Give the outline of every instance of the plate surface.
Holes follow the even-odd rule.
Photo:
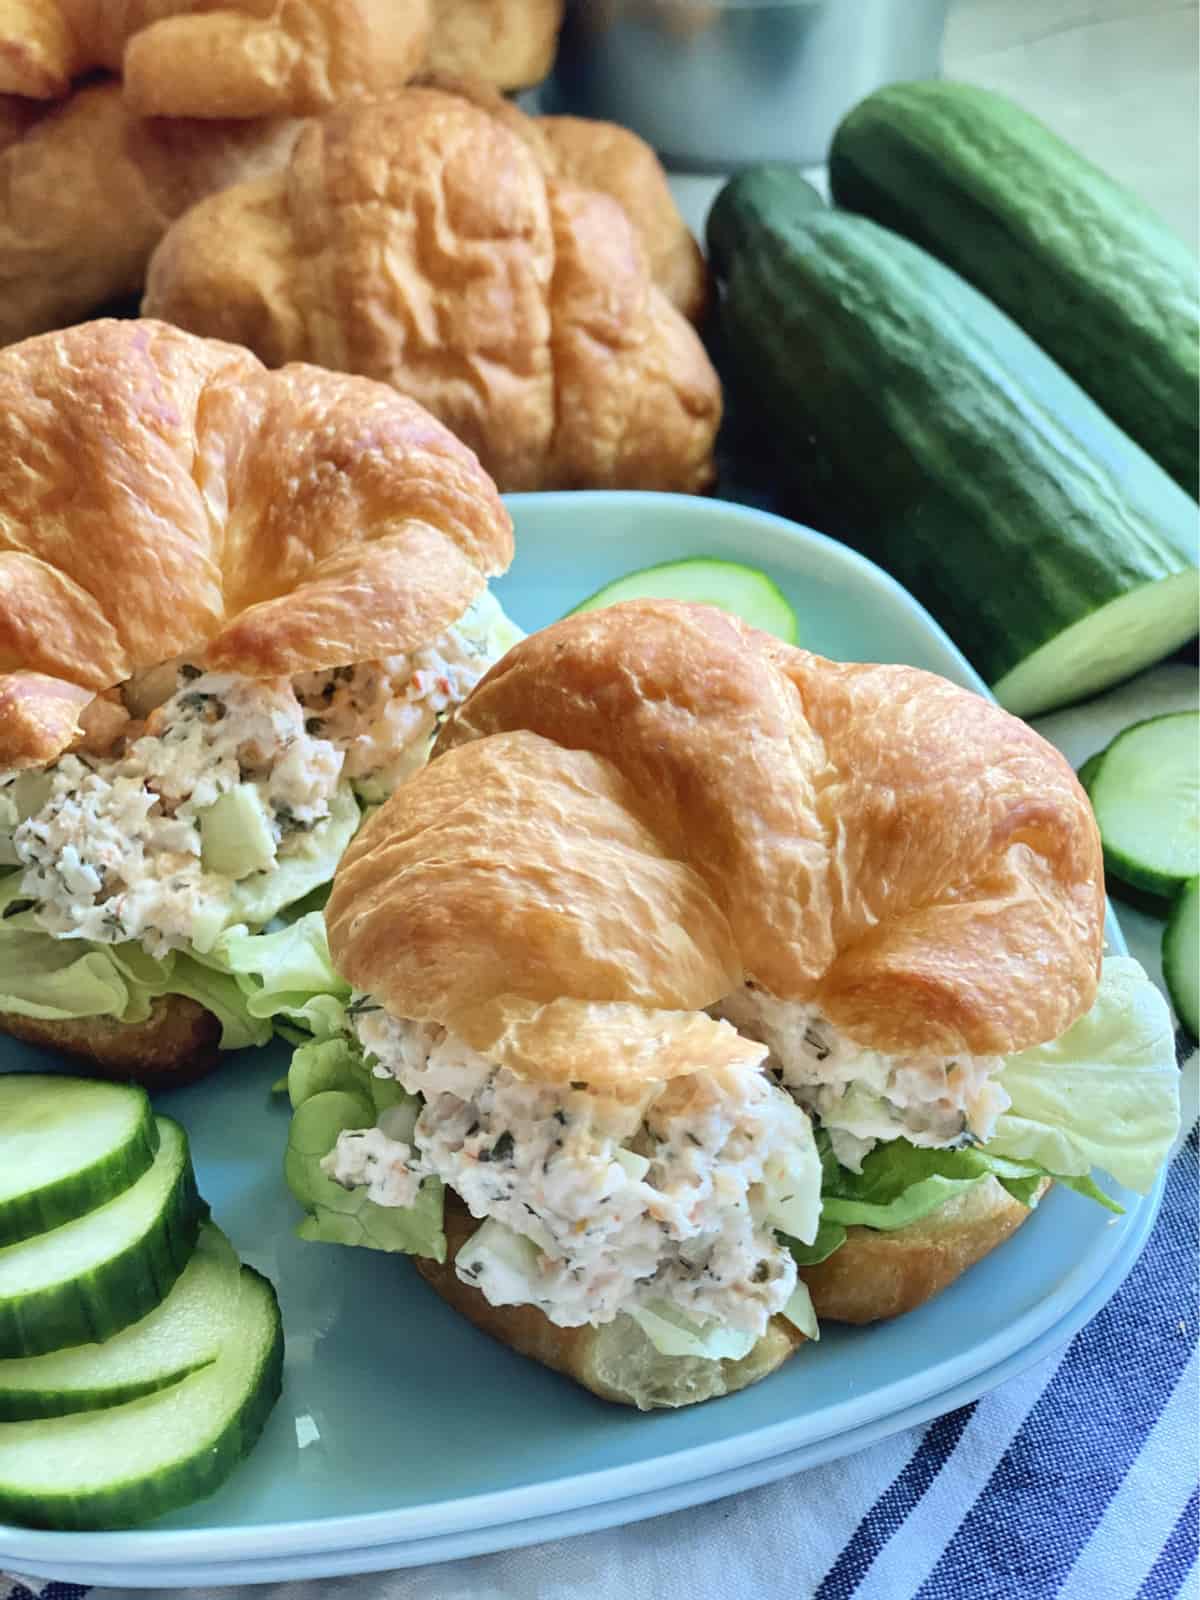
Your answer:
[[[1127,1210],[1119,1220],[1070,1192],[1055,1190],[1013,1239],[933,1303],[894,1323],[867,1330],[832,1329],[764,1384],[706,1407],[644,1416],[607,1405],[479,1335],[426,1288],[403,1259],[297,1241],[291,1230],[299,1215],[280,1177],[288,1113],[269,1087],[286,1065],[286,1047],[234,1057],[207,1083],[158,1097],[189,1131],[201,1189],[244,1259],[271,1277],[279,1291],[288,1343],[284,1394],[254,1455],[214,1498],[140,1531],[57,1535],[0,1525],[0,1565],[80,1581],[158,1586],[321,1576],[453,1557],[623,1521],[707,1499],[828,1458],[965,1401],[1062,1341],[1113,1292],[1144,1242],[1159,1201],[1112,1188]],[[840,659],[900,661],[934,670],[975,689],[983,687],[943,632],[893,581],[846,548],[767,514],[714,501],[640,494],[512,496],[519,548],[514,568],[495,588],[512,617],[528,630],[546,624],[613,578],[638,566],[699,554],[749,560],[769,571],[794,604],[804,646]],[[35,1051],[0,1040],[0,1066],[45,1064]]]

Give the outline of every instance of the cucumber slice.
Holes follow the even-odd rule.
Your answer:
[[[1181,891],[1172,908],[1163,936],[1162,959],[1164,976],[1170,997],[1177,1015],[1193,1041],[1200,1042],[1200,878],[1194,877]]]
[[[0,1247],[57,1227],[110,1200],[132,1184],[151,1166],[159,1142],[152,1108],[144,1090],[136,1086],[38,1074],[6,1074],[0,1077]]]
[[[203,865],[206,871],[225,874],[236,880],[255,872],[270,870],[276,864],[276,847],[270,817],[258,789],[252,784],[242,783],[217,798],[211,806],[199,813]]]
[[[107,1408],[163,1389],[216,1360],[237,1302],[240,1264],[235,1252],[221,1231],[211,1224],[202,1228],[192,1257],[162,1304],[108,1341],[21,1359],[0,1361],[0,1421],[13,1421]]]
[[[1153,894],[1172,895],[1200,870],[1200,712],[1188,711],[1151,718],[1125,729],[1107,748],[1090,778],[1089,793],[1101,834],[1107,872],[1123,882]]]
[[[1090,796],[1092,782],[1103,760],[1104,751],[1102,750],[1094,753],[1084,761],[1077,771],[1077,777],[1081,785]]]
[[[34,1527],[75,1530],[134,1526],[213,1493],[252,1449],[282,1388],[283,1334],[277,1301],[270,1283],[245,1266],[229,1332],[217,1361],[165,1390],[110,1409],[48,1419],[0,1424],[0,1517]]]
[[[630,599],[659,598],[711,604],[730,612],[751,625],[793,644],[797,641],[796,615],[776,584],[762,572],[740,564],[714,558],[693,558],[641,569],[613,581],[573,609],[572,615],[597,609]]]
[[[192,1253],[203,1214],[183,1128],[168,1118],[158,1118],[159,1149],[152,1165],[137,1182],[107,1203],[60,1227],[0,1250],[0,1357],[29,1356],[106,1339],[147,1314],[165,1298]]]

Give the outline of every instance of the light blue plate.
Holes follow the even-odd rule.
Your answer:
[[[258,1448],[217,1497],[142,1531],[100,1534],[51,1534],[0,1526],[0,1566],[76,1581],[158,1587],[321,1576],[440,1560],[621,1522],[707,1499],[843,1453],[976,1396],[1063,1340],[1112,1293],[1144,1242],[1159,1202],[1113,1189],[1127,1209],[1119,1220],[1071,1192],[1055,1190],[1014,1238],[931,1304],[891,1324],[860,1330],[831,1328],[770,1380],[742,1394],[682,1412],[642,1415],[606,1405],[478,1334],[425,1287],[406,1262],[363,1251],[302,1244],[291,1233],[298,1214],[279,1177],[287,1123],[286,1104],[269,1095],[287,1055],[279,1046],[233,1059],[210,1081],[159,1098],[189,1131],[201,1188],[244,1258],[272,1278],[281,1295],[288,1349],[284,1394]],[[943,632],[893,581],[846,548],[768,514],[718,502],[648,494],[513,496],[519,548],[513,570],[495,587],[513,618],[529,630],[551,621],[611,579],[638,566],[700,554],[746,559],[769,571],[796,607],[804,646],[840,659],[899,661],[925,667],[981,691],[983,687]],[[4,1040],[0,1065],[27,1068],[44,1057]]]

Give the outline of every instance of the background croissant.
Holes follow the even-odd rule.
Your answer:
[[[169,229],[151,261],[143,310],[192,330],[245,343],[270,365],[300,359],[384,380],[417,399],[467,441],[503,490],[593,486],[699,491],[713,480],[712,449],[720,414],[719,382],[693,329],[651,280],[643,245],[618,202],[547,174],[544,162],[501,118],[460,96],[420,86],[336,111],[304,128],[285,173],[233,187],[197,205]]]
[[[35,98],[62,98],[80,75],[100,67],[123,75],[130,109],[144,115],[250,117],[315,113],[357,93],[373,93],[403,83],[423,64],[434,69],[475,75],[508,90],[533,85],[549,71],[561,22],[562,0],[0,0],[0,92]]]
[[[512,558],[511,523],[493,487],[468,450],[410,400],[362,379],[296,365],[272,374],[247,352],[150,321],[99,321],[33,339],[0,352],[0,771],[49,762],[76,739],[97,696],[141,671],[188,652],[200,664],[257,677],[285,675],[411,650],[449,625]]]
[[[0,343],[6,344],[80,318],[104,303],[137,293],[143,283],[147,259],[172,219],[201,197],[228,184],[276,170],[286,158],[303,124],[298,119],[222,120],[147,120],[130,115],[115,79],[86,86],[60,106],[46,107],[10,96],[0,101]]]
[[[1093,1002],[1099,974],[1104,907],[1098,830],[1068,763],[1025,724],[944,679],[907,667],[838,664],[783,644],[711,608],[642,601],[570,618],[518,643],[476,688],[443,729],[430,766],[396,794],[348,849],[326,911],[332,955],[343,974],[399,1016],[437,1020],[522,1076],[606,1083],[662,1079],[751,1047],[737,1033],[699,1013],[751,980],[778,998],[811,1003],[856,1041],[889,1054],[1005,1054],[1060,1035]]]
[[[142,115],[240,117],[304,114],[322,110],[350,94],[369,93],[405,81],[425,58],[430,31],[426,0],[215,0],[4,0],[0,7],[0,92],[51,98],[65,96],[73,79],[99,67],[121,74],[129,110]]]

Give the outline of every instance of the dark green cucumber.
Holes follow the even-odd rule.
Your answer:
[[[148,1097],[141,1087],[41,1074],[0,1074],[0,1247],[59,1226],[104,1202],[134,1183],[151,1166],[157,1147],[157,1127]]]
[[[1177,896],[1164,931],[1162,949],[1164,979],[1177,1015],[1193,1041],[1200,1041],[1200,877],[1193,877]]]
[[[141,1178],[111,1201],[57,1228],[0,1250],[0,1358],[30,1356],[107,1339],[152,1310],[165,1298],[191,1255],[205,1210],[198,1196],[184,1131],[170,1119],[158,1118],[159,1147],[153,1163]]]
[[[284,1347],[278,1304],[270,1283],[245,1266],[230,1330],[217,1360],[166,1390],[110,1409],[42,1420],[0,1424],[0,1518],[36,1527],[71,1530],[131,1527],[212,1494],[254,1446],[280,1393]]]
[[[194,1253],[165,1299],[152,1312],[102,1343],[82,1345],[37,1356],[0,1361],[0,1421],[13,1421],[107,1408],[168,1387],[217,1359],[237,1300],[240,1264],[231,1244],[214,1225],[202,1227]]]
[[[1008,708],[1027,717],[1094,693],[1168,654],[1195,633],[1197,624],[1197,506],[1021,329],[966,282],[922,250],[864,218],[812,210],[773,225],[764,217],[733,259],[722,302],[722,328],[743,392],[761,412],[782,473],[797,483],[805,517],[865,551],[897,577],[938,619]]]
[[[1032,116],[1001,95],[961,82],[929,81],[886,85],[862,101],[840,124],[830,150],[830,185],[836,204],[871,217],[935,254],[1008,312],[1188,493],[1197,496],[1200,465],[1200,269],[1191,251],[1153,211]]]
[[[706,248],[711,265],[719,277],[726,277],[731,263],[761,220],[768,219],[773,223],[824,208],[824,200],[817,190],[803,178],[801,168],[791,163],[765,163],[747,169],[733,177],[722,188],[710,209],[706,224]]]

